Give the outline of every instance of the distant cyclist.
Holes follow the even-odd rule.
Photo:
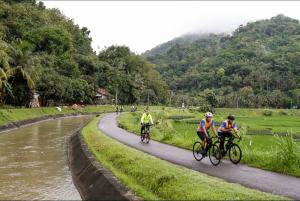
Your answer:
[[[151,125],[153,124],[153,120],[151,115],[149,111],[149,108],[147,107],[141,118],[141,135],[142,135],[146,127]]]
[[[224,147],[225,137],[229,137],[233,136],[232,131],[234,131],[238,137],[240,137],[236,124],[234,121],[235,119],[234,115],[230,114],[229,116],[228,114],[227,120],[223,121],[221,125],[218,130],[218,134],[220,137],[220,149],[224,154]]]
[[[212,120],[213,115],[211,112],[207,112],[205,115],[205,119],[203,119],[201,120],[197,129],[197,134],[201,140],[207,143],[207,145],[204,150],[203,149],[201,154],[202,154],[206,155],[208,150],[211,146],[212,144],[212,140],[209,134],[209,131],[211,127],[215,135],[216,135],[215,123],[213,119]]]

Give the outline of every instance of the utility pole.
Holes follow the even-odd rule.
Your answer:
[[[118,97],[118,88],[116,88],[115,100],[115,104],[117,107],[118,101],[117,102]]]
[[[148,103],[148,108],[149,106],[149,89],[148,92],[148,99],[147,97],[148,101],[147,99]]]

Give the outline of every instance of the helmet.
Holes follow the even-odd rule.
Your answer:
[[[230,120],[235,120],[235,119],[234,115],[230,114],[229,115],[227,118]]]
[[[212,117],[214,115],[210,112],[208,112],[206,113],[205,114],[206,119],[208,117]]]

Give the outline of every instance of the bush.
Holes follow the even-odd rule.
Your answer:
[[[263,113],[264,116],[272,116],[273,114],[274,113],[270,110],[264,110]]]
[[[284,115],[288,115],[289,114],[285,111],[281,111],[280,110],[279,115],[284,116]]]
[[[299,169],[300,167],[300,162],[299,149],[296,142],[295,141],[292,134],[288,134],[287,136],[283,137],[278,137],[277,143],[278,147],[277,154],[277,164],[284,173],[287,172],[289,172],[290,169]]]
[[[201,112],[205,113],[206,112],[210,112],[214,113],[215,111],[215,110],[212,106],[207,104],[204,104],[200,106],[199,107],[198,111]]]

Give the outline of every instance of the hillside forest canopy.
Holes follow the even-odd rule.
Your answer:
[[[300,26],[299,21],[283,15],[278,15],[269,19],[249,23],[244,26],[240,25],[231,35],[225,34],[216,34],[186,35],[172,40],[166,43],[162,44],[143,54],[149,61],[155,64],[157,70],[161,73],[162,77],[167,83],[173,93],[173,101],[181,102],[183,98],[189,105],[211,105],[215,107],[263,107],[286,108],[295,107],[300,105]]]
[[[85,27],[81,28],[56,9],[46,9],[43,3],[30,0],[24,1],[0,1],[0,103],[17,106],[28,106],[34,92],[38,92],[41,103],[45,106],[52,104],[68,104],[77,103],[90,104],[95,102],[95,96],[97,88],[104,88],[110,93],[108,99],[112,100],[117,90],[119,104],[143,103],[147,101],[148,93],[151,104],[166,103],[168,90],[167,86],[151,63],[147,61],[142,57],[130,51],[129,47],[121,46],[109,46],[97,54],[92,50],[91,45],[90,31]]]
[[[45,106],[77,103],[84,104],[92,104],[97,102],[96,93],[97,89],[104,89],[108,91],[108,96],[103,103],[114,103],[115,94],[118,94],[119,104],[146,104],[149,95],[150,104],[161,104],[179,106],[183,102],[188,106],[199,106],[204,109],[215,107],[263,107],[288,108],[300,105],[300,28],[299,21],[283,15],[278,15],[269,19],[253,22],[240,26],[230,34],[205,34],[185,35],[158,46],[140,55],[133,53],[127,46],[110,46],[97,53],[91,47],[92,38],[89,36],[90,32],[87,27],[80,27],[57,9],[48,9],[40,2],[33,0],[0,0],[0,105],[29,106],[34,93],[38,93],[41,105]]]

